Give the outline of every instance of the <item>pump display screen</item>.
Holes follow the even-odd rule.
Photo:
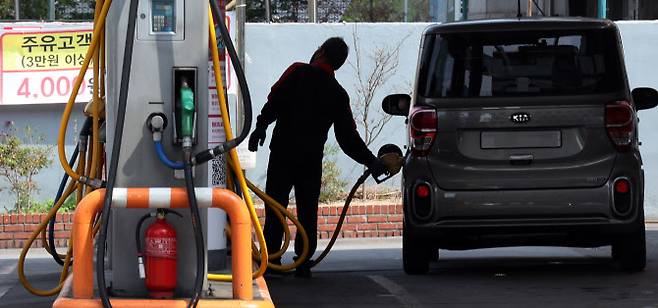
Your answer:
[[[175,5],[174,0],[152,0],[152,17],[151,15],[152,32],[158,33],[169,33],[176,32],[175,25]]]

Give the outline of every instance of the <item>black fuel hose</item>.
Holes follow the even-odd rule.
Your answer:
[[[49,220],[48,231],[48,244],[50,248],[49,252],[52,256],[55,262],[62,266],[64,265],[64,260],[62,260],[59,254],[56,249],[55,240],[55,232],[56,214]],[[72,156],[69,160],[69,165],[72,166],[76,163],[80,149],[80,141],[88,139],[89,134],[90,136],[92,122],[90,118],[86,118],[79,135],[79,140],[75,148]],[[64,173],[57,191],[56,196],[53,202],[53,208],[61,197],[66,186],[69,176],[67,173]]]
[[[351,203],[357,190],[365,181],[371,174],[370,170],[366,170],[356,182],[351,189],[346,199],[338,221],[336,225],[337,226],[327,246],[320,255],[316,259],[311,261],[310,267],[314,267],[320,263],[328,254],[331,250],[337,239],[339,234]]]
[[[238,182],[239,184],[238,179],[235,173],[231,171],[230,174],[230,175],[233,185],[234,186],[229,189],[236,193],[235,194],[239,196],[244,197],[242,192],[242,188],[241,186],[237,184]]]
[[[135,235],[136,250],[138,254],[138,255],[142,253],[143,247],[142,249],[143,246],[141,242],[141,229],[144,222],[148,219],[156,216],[155,212],[151,212],[141,217],[136,226]]]
[[[223,153],[225,153],[236,147],[246,139],[251,129],[252,123],[252,103],[248,86],[244,70],[231,39],[217,0],[209,0],[212,12],[216,19],[220,34],[220,38],[226,48],[237,76],[238,82],[243,100],[244,118],[244,123],[239,135],[235,138],[219,145],[214,148],[203,151],[195,155],[193,160],[194,164],[201,164],[206,162]],[[218,89],[218,91],[223,91],[223,89]]]
[[[370,170],[366,170],[358,179],[352,187],[346,199],[334,232],[327,246],[319,256],[315,260],[311,261],[310,267],[313,267],[317,265],[328,255],[336,241],[340,232],[349,208],[355,194],[358,189],[372,173]],[[380,147],[376,156],[381,157],[386,154],[394,153],[403,158],[403,154],[400,148],[392,144],[387,144]]]
[[[55,242],[54,230],[56,219],[56,215],[54,215],[49,222],[48,229],[48,240],[50,248],[49,252],[55,261],[57,263],[62,266],[64,265],[64,260],[61,259],[59,254],[56,249]],[[66,184],[69,178],[68,174],[64,172],[64,175],[61,180],[56,196],[53,202],[53,208],[61,197],[66,186]],[[79,151],[79,142],[75,148],[72,156],[69,161],[69,165],[73,166],[76,162]]]
[[[107,238],[107,232],[110,215],[113,191],[115,185],[124,127],[130,81],[131,70],[135,33],[138,4],[138,0],[130,0],[130,5],[128,19],[128,23],[122,64],[121,77],[116,123],[108,172],[107,183],[104,203],[101,216],[101,224],[99,237],[96,246],[96,274],[98,290],[103,306],[106,308],[112,307],[108,294],[105,279],[105,246]]]
[[[196,242],[196,254],[197,258],[196,262],[197,270],[195,280],[193,295],[188,304],[188,307],[196,307],[197,304],[201,296],[205,274],[205,247],[203,235],[203,231],[201,227],[200,215],[194,188],[194,182],[192,170],[193,166],[191,162],[192,155],[190,149],[184,149],[184,156],[185,166],[184,171],[186,188],[188,200],[191,212],[191,220]]]

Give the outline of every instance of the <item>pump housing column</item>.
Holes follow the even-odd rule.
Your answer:
[[[208,148],[208,32],[207,2],[201,1],[167,0],[139,0],[138,15],[130,89],[128,96],[126,122],[117,173],[116,187],[184,187],[182,172],[175,172],[158,160],[153,144],[152,135],[146,124],[146,120],[150,114],[159,113],[166,115],[168,124],[162,134],[162,142],[165,151],[172,160],[183,160],[179,137],[181,132],[175,117],[180,114],[180,96],[182,84],[186,84],[193,93],[196,111],[194,122],[194,152]],[[136,253],[132,239],[138,219],[150,210],[132,210],[113,209],[111,220],[108,260],[107,264],[111,273],[107,285],[112,287],[112,292],[120,296],[147,296],[144,281],[138,277]],[[111,153],[113,139],[120,82],[122,57],[125,43],[129,0],[114,0],[107,18],[107,139],[107,153]],[[178,267],[177,274],[178,286],[175,292],[177,296],[189,296],[194,284],[195,270],[195,250],[189,210],[177,210],[185,217],[171,220],[178,235]],[[205,165],[195,167],[195,187],[208,186],[208,169]],[[207,210],[202,210],[202,222],[206,231]],[[212,234],[213,238],[224,234]]]

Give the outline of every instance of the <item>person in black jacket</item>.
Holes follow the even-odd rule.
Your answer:
[[[334,37],[328,39],[316,50],[309,64],[301,63],[293,63],[272,87],[266,103],[257,118],[256,127],[249,139],[249,151],[255,151],[265,140],[267,126],[276,121],[270,146],[270,154],[267,174],[266,193],[284,206],[288,207],[290,190],[295,187],[295,194],[298,219],[309,236],[309,260],[317,246],[317,213],[321,184],[323,150],[326,142],[329,129],[333,125],[336,138],[341,149],[355,161],[368,167],[375,177],[387,172],[386,166],[368,149],[358,132],[351,110],[348,94],[335,78],[334,72],[344,64],[348,55],[348,47],[342,38]],[[271,209],[266,206],[266,218],[264,232],[268,251],[272,253],[280,250],[283,233],[283,228]],[[311,277],[308,260],[296,269],[296,276]],[[300,256],[303,248],[301,240],[295,242],[295,253]],[[269,260],[274,263],[280,263],[280,260]],[[296,239],[301,239],[298,231]]]

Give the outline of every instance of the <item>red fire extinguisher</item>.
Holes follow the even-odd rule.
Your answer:
[[[173,214],[181,216],[178,212],[163,209],[159,209],[155,214],[156,220],[146,230],[144,238],[144,246],[140,245],[139,234],[143,222],[150,217],[154,217],[153,213],[146,215],[140,219],[137,228],[138,258],[139,270],[140,278],[145,278],[146,287],[151,298],[172,298],[176,285],[177,269],[176,265],[177,259],[176,232],[173,226],[166,221],[166,214]]]

